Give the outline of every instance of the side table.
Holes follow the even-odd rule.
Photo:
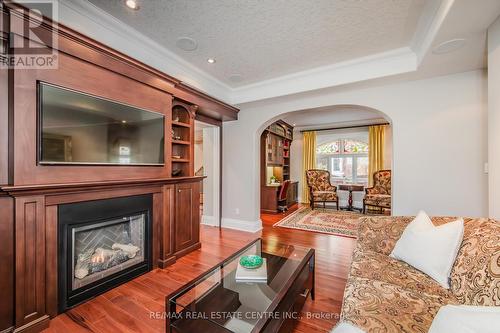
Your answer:
[[[349,211],[353,211],[354,209],[358,209],[361,211],[363,210],[360,208],[354,208],[353,205],[353,194],[352,196],[353,191],[356,192],[362,192],[364,191],[364,187],[363,185],[349,184],[341,184],[337,186],[339,190],[347,191],[349,192],[348,205],[348,206],[344,208]]]

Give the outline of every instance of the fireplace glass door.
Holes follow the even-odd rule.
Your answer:
[[[72,290],[75,290],[139,263],[144,262],[145,242],[145,227],[146,215],[143,213],[135,215],[88,225],[72,228],[73,247],[72,251],[73,255],[72,274]]]
[[[63,312],[70,308],[151,270],[152,264],[152,235],[151,231],[152,215],[152,194],[142,195],[64,204],[58,206],[58,283],[59,311]]]

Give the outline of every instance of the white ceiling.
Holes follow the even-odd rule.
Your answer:
[[[138,0],[141,10],[134,11],[126,7],[123,0],[88,0],[93,4],[151,38],[179,56],[231,87],[236,87],[284,75],[370,55],[407,46],[413,37],[425,0],[312,0],[246,0],[242,1],[228,0]],[[188,37],[198,41],[198,48],[193,51],[184,51],[175,46],[178,37]],[[242,78],[240,82],[233,82],[230,77],[238,73]],[[207,63],[207,58],[214,58],[218,61],[212,65]]]
[[[124,0],[60,0],[59,21],[79,31],[222,100],[237,105],[264,99],[385,78],[391,80],[395,78],[410,79],[455,73],[485,67],[485,51],[486,29],[500,13],[499,0],[226,0],[138,0],[141,9],[136,12],[125,7]],[[441,42],[453,38],[466,38],[466,46],[455,52],[439,56],[431,53],[432,48]],[[196,39],[199,47],[193,52],[182,51],[175,44],[178,38],[184,36]],[[243,78],[241,82],[232,82],[230,76],[239,73]],[[217,62],[211,66],[205,61],[209,57],[217,58]]]

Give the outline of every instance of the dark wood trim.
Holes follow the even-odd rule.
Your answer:
[[[10,128],[10,108],[9,81],[9,70],[4,66],[0,66],[0,146],[0,184],[9,184],[9,151],[10,149],[9,145],[11,141],[10,138],[11,133]],[[8,43],[9,19],[7,12],[0,8],[0,21],[3,25],[0,28],[0,36],[1,44],[0,55],[2,55],[5,50],[4,49]]]
[[[192,177],[185,177],[171,178],[155,179],[135,180],[113,181],[104,181],[80,183],[58,184],[31,185],[9,186],[0,187],[1,191],[5,192],[13,196],[28,195],[32,195],[38,193],[54,194],[59,193],[65,193],[69,190],[76,191],[83,191],[105,189],[131,186],[136,185],[169,184],[184,183],[188,182],[199,181],[206,177],[202,176],[194,176]]]
[[[325,128],[315,129],[301,130],[300,133],[309,132],[327,131],[332,130],[349,129],[358,128],[362,128],[371,126],[386,125],[390,125],[390,123],[388,122],[384,122],[382,123],[378,123],[363,125],[345,126],[337,127]]]
[[[16,333],[38,333],[49,327],[50,318],[47,314],[31,322],[19,327],[15,328],[13,332]]]
[[[175,187],[172,185],[166,185],[162,187],[162,208],[161,212],[162,216],[162,221],[160,227],[160,234],[163,237],[159,251],[158,265],[160,268],[164,268],[175,261],[173,236],[175,233],[175,216],[174,212],[175,198]]]
[[[0,137],[0,184],[9,184],[9,141],[9,100],[8,77],[8,70],[4,66],[0,66]]]
[[[46,228],[45,232],[46,238],[46,275],[47,279],[46,284],[46,308],[47,314],[51,317],[58,315],[58,306],[57,302],[58,298],[58,274],[57,276],[58,268],[58,245],[57,241],[58,237],[58,213],[56,205],[52,205],[45,208],[45,216]]]
[[[220,230],[222,227],[223,204],[223,150],[223,127],[222,125],[220,126],[219,135],[219,167],[220,171],[219,176],[219,190],[220,194],[219,196],[220,200],[219,201],[219,218],[218,225]]]
[[[136,195],[148,194],[161,193],[161,185],[143,185],[145,186],[122,187],[114,188],[112,187],[81,191],[72,191],[59,194],[46,194],[46,206],[56,205],[79,202],[86,201],[107,199],[121,197]]]
[[[219,127],[223,126],[222,125],[222,121],[220,120],[205,116],[205,115],[200,114],[196,114],[195,119],[196,120],[202,122]]]
[[[40,26],[46,35],[56,33],[58,37],[58,51],[66,54],[102,67],[169,93],[190,103],[198,105],[200,108],[199,113],[224,121],[237,119],[238,109],[231,105],[217,99],[192,87],[173,77],[128,56],[80,33],[66,26],[54,22],[47,18],[43,18],[43,22]],[[11,14],[23,19],[22,15],[17,10],[24,7],[14,3],[4,4]],[[22,36],[23,32],[11,31]]]
[[[196,243],[179,251],[175,252],[175,258],[178,258],[183,256],[187,254],[200,248],[201,248],[201,243],[199,242]]]
[[[12,198],[4,195],[0,195],[0,214],[1,218],[0,229],[0,251],[1,255],[0,266],[0,285],[2,286],[0,289],[0,331],[7,329],[14,326],[13,317],[14,319],[14,291],[12,287],[14,283],[14,213],[14,202]]]
[[[46,295],[45,291],[46,277],[46,251],[45,218],[45,204],[43,196],[32,196],[16,199],[15,204],[15,256],[16,260],[15,269],[15,321],[16,327],[22,327],[27,324],[31,325],[37,325],[39,321],[47,317],[46,312]]]

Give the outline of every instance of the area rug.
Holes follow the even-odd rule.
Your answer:
[[[313,210],[309,207],[302,207],[273,225],[275,227],[279,227],[304,230],[308,231],[325,233],[340,236],[352,238],[357,238],[358,218],[365,216],[365,215],[359,213],[347,211],[339,211],[328,209],[316,208]]]

